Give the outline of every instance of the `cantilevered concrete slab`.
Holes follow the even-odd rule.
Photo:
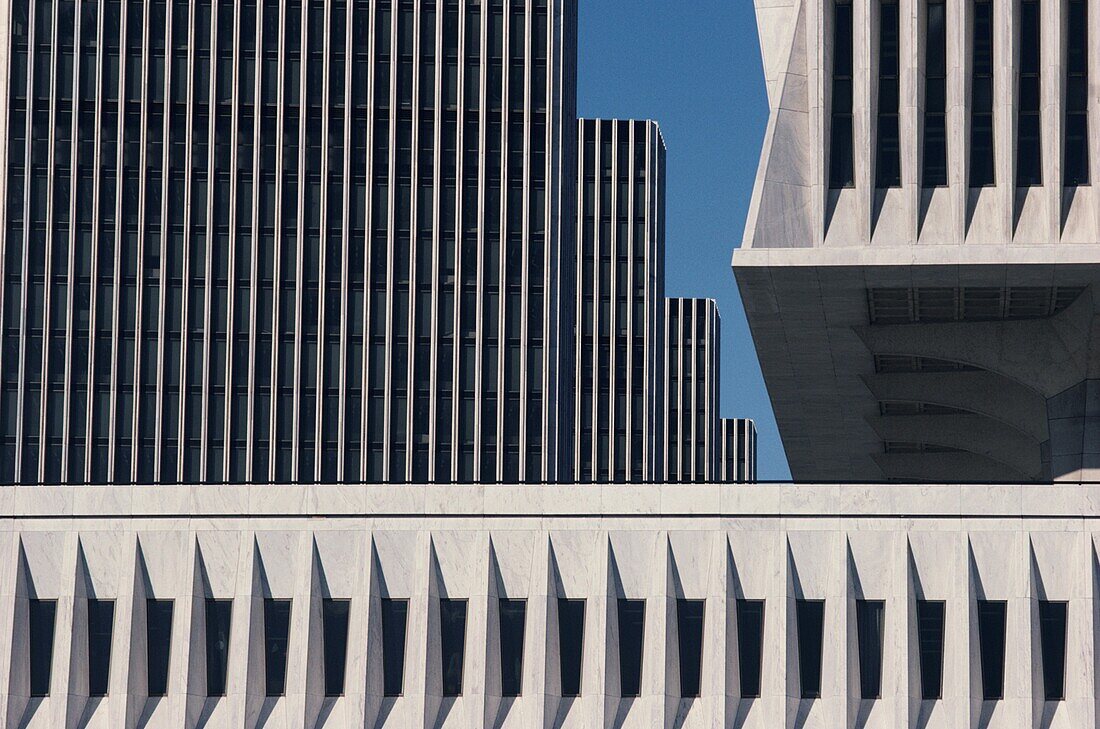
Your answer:
[[[1042,183],[1018,188],[1014,90],[1019,60],[1000,46],[1017,18],[999,13],[995,32],[994,185],[970,187],[968,23],[966,3],[947,3],[947,185],[924,185],[924,3],[901,0],[899,77],[900,185],[876,186],[880,21],[876,3],[853,3],[852,181],[838,186],[830,177],[833,113],[834,9],[826,0],[756,1],[771,113],[743,240],[733,265],[794,478],[852,480],[1050,481],[1100,478],[1100,406],[1097,323],[1100,275],[1100,211],[1094,186],[1069,186],[1062,173],[1064,21],[1054,4],[1043,7]],[[1088,141],[1091,180],[1100,180],[1100,134]],[[1092,43],[1090,64],[1100,72],[1100,44]]]

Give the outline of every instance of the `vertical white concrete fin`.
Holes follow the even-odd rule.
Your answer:
[[[29,659],[28,631],[21,626],[27,625],[29,610],[29,598],[34,595],[33,582],[28,568],[22,536],[16,542],[13,558],[15,574],[12,619],[12,638],[8,661],[9,669],[5,726],[18,726],[29,700],[30,689],[29,678],[24,667]]]
[[[494,542],[491,534],[486,534],[486,558],[483,576],[485,588],[484,597],[479,594],[471,597],[467,618],[467,654],[481,660],[474,660],[473,669],[481,662],[482,669],[479,673],[470,672],[472,698],[475,703],[473,710],[475,716],[481,716],[485,726],[495,725],[498,711],[502,704],[499,599],[505,597]],[[477,604],[483,600],[485,604]]]
[[[120,637],[113,640],[112,655],[128,656],[127,669],[121,676],[123,684],[118,687],[127,698],[125,710],[125,728],[130,729],[136,726],[147,700],[148,654],[146,604],[149,594],[149,581],[141,537],[137,536],[135,542],[132,589],[128,609],[124,611],[119,627]],[[129,629],[130,641],[121,638],[122,629]],[[117,681],[110,689],[116,689]]]
[[[439,598],[443,592],[437,554],[433,537],[429,533],[425,552],[426,562],[422,574],[425,581],[422,596],[422,620],[418,622],[423,631],[416,637],[423,647],[420,681],[416,695],[422,703],[420,714],[423,728],[430,729],[435,725],[442,699],[442,692]]]
[[[245,647],[244,702],[243,710],[245,726],[254,726],[259,717],[266,696],[265,631],[264,599],[269,595],[264,583],[262,555],[255,533],[249,533],[245,552],[248,564],[247,574],[242,570],[241,580],[247,579],[249,587],[244,604],[234,608],[234,612],[247,610],[248,618],[244,633],[248,641]]]
[[[532,666],[536,660],[541,669],[541,678],[536,676],[534,687],[538,694],[538,701],[532,726],[538,726],[544,729],[552,729],[557,723],[557,713],[562,701],[561,693],[560,639],[558,599],[561,595],[559,570],[552,535],[547,534],[540,547],[545,550],[540,561],[542,567],[533,578],[541,581],[542,589],[531,597],[544,603],[541,631],[536,637],[541,636],[541,655],[532,654]],[[527,646],[534,646],[534,642],[527,640]]]
[[[996,185],[990,192],[996,195],[995,206],[997,213],[994,230],[999,231],[1006,240],[1013,235],[1015,228],[1016,196],[1016,156],[1018,89],[1017,83],[1019,20],[1016,0],[994,0],[993,32],[994,36],[994,153]]]
[[[663,532],[657,543],[653,563],[665,565],[663,570],[654,570],[651,598],[647,600],[643,666],[643,698],[647,693],[652,699],[652,726],[670,727],[676,715],[680,697],[677,609],[677,598],[682,596],[672,545],[668,534]]]
[[[725,709],[716,719],[721,718],[723,726],[728,726],[734,723],[735,717],[739,717],[741,708],[740,665],[738,658],[740,654],[740,635],[737,620],[737,600],[745,598],[737,564],[727,535],[723,534],[720,541],[722,573],[726,603],[724,618],[726,629],[726,640],[724,644],[725,676],[723,681]],[[765,621],[767,621],[767,603],[765,603]],[[760,676],[763,684],[764,676]]]
[[[94,586],[90,584],[90,578],[82,541],[78,534],[75,541],[73,573],[73,596],[71,608],[71,625],[68,631],[55,630],[60,642],[54,649],[64,651],[68,654],[65,669],[58,665],[59,673],[65,676],[67,686],[64,725],[67,729],[76,725],[88,700],[89,683],[88,666],[88,620],[87,601],[90,595],[94,595]]]
[[[789,535],[784,538],[785,556],[785,604],[784,608],[785,618],[785,639],[784,686],[781,695],[787,700],[783,710],[787,729],[793,729],[796,725],[797,712],[791,712],[792,705],[795,709],[799,706],[800,686],[797,640],[796,601],[802,597],[802,592]]]
[[[959,657],[964,660],[965,672],[970,700],[967,706],[969,714],[966,725],[972,729],[979,729],[981,720],[983,691],[980,660],[970,658],[979,655],[980,647],[978,634],[977,601],[984,598],[980,581],[980,575],[976,564],[972,540],[966,535],[966,555],[962,563],[965,570],[965,588],[963,594],[966,600],[965,624],[957,627],[957,636],[965,640],[969,647],[969,651],[961,652]]]
[[[609,532],[603,535],[605,557],[603,594],[604,602],[603,609],[598,616],[601,621],[596,634],[598,646],[602,648],[598,654],[602,662],[593,673],[596,684],[594,693],[602,697],[603,701],[597,706],[597,727],[607,726],[608,722],[616,716],[620,704],[619,691],[620,686],[618,658],[618,643],[619,637],[617,613],[617,601],[621,597],[620,582],[613,546]],[[586,682],[585,690],[592,686],[592,682]]]
[[[967,29],[972,22],[971,0],[946,0],[947,90],[948,102],[946,111],[948,180],[953,218],[954,241],[960,242],[964,241],[968,226],[967,213],[969,205],[968,175],[969,171],[969,140],[968,135],[971,92],[970,74],[971,58],[969,51],[972,42],[967,33]]]
[[[1046,220],[1042,228],[1045,232],[1044,241],[1058,242],[1061,238],[1063,186],[1064,110],[1063,60],[1066,56],[1064,25],[1067,14],[1067,3],[1063,0],[1040,3],[1041,89],[1041,137],[1043,189]]]
[[[842,621],[839,627],[844,637],[842,653],[837,657],[845,665],[837,688],[838,695],[846,697],[846,709],[845,726],[853,726],[857,720],[861,706],[861,690],[856,602],[865,598],[854,557],[850,538],[846,537],[843,543],[843,582],[842,604],[839,613]],[[833,612],[827,604],[827,624],[829,614]]]
[[[379,716],[384,692],[382,645],[381,600],[389,595],[383,593],[384,583],[374,534],[372,532],[367,542],[367,568],[363,576],[365,580],[366,615],[363,637],[364,654],[360,667],[352,678],[363,687],[362,711],[366,726],[373,727]],[[409,613],[406,618],[406,652],[409,653],[414,642],[410,630],[415,599],[409,599]],[[405,684],[410,682],[409,656],[405,655]]]
[[[182,675],[183,701],[175,709],[182,726],[192,727],[198,724],[206,702],[206,642],[205,601],[211,591],[201,548],[196,535],[192,535],[190,546],[191,551],[189,589],[175,601],[173,620],[173,643],[179,648],[172,654],[171,676]],[[177,692],[170,677],[169,689],[170,695]],[[183,671],[176,671],[177,666],[181,666]]]

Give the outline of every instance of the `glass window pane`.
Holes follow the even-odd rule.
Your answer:
[[[221,600],[207,599],[205,605],[206,653],[207,696],[224,696],[226,692],[226,681],[232,604],[232,600]]]
[[[885,602],[860,600],[856,604],[857,630],[861,694],[861,698],[866,700],[881,698],[881,679]]]
[[[942,689],[943,658],[945,615],[945,602],[917,600],[917,620],[918,642],[922,696],[923,700],[937,700],[941,698]]]
[[[264,599],[265,665],[266,696],[272,697],[283,696],[285,692],[285,684],[290,617],[291,613],[291,600]]]
[[[30,695],[34,697],[44,697],[49,695],[51,679],[56,609],[56,601],[31,599],[29,603],[29,649]]]
[[[405,656],[408,606],[408,600],[381,599],[383,641],[382,645],[383,655],[384,695],[390,697],[400,696],[403,692],[403,680]]]
[[[466,600],[440,599],[441,660],[443,695],[447,697],[461,696],[462,690],[467,605]]]
[[[984,700],[998,700],[1003,698],[1003,687],[1005,652],[1005,638],[1007,603],[1002,601],[980,601],[978,603],[978,625],[983,695]]]
[[[1064,602],[1039,601],[1040,630],[1044,687],[1044,693],[1046,701],[1062,701],[1065,697],[1064,686],[1065,682],[1067,619],[1068,605]]]
[[[343,695],[346,664],[347,641],[350,606],[350,600],[324,599],[322,603],[322,618],[324,653],[325,696],[334,697]]]
[[[760,698],[762,666],[762,641],[764,629],[764,601],[752,600],[737,600],[737,634],[739,651],[740,691],[741,698]]]
[[[173,611],[173,601],[149,599],[146,603],[147,637],[147,692],[150,697],[159,697],[167,694]]]
[[[526,601],[520,600],[500,599],[499,606],[501,664],[501,689],[503,697],[515,697],[521,695],[523,659],[523,646],[525,629]]]
[[[561,684],[561,693],[563,697],[572,697],[581,695],[581,679],[583,648],[585,609],[585,600],[558,599],[559,645]]]
[[[699,697],[701,685],[702,651],[705,601],[678,599],[677,604],[677,621],[680,679],[680,697]]]
[[[87,603],[88,619],[88,667],[89,697],[104,696],[108,695],[112,638],[113,634],[114,601],[89,599]]]
[[[825,601],[799,600],[796,603],[796,614],[799,668],[801,687],[801,697],[805,699],[815,699],[821,697],[821,676]]]
[[[636,697],[640,695],[644,638],[645,600],[618,599],[618,606],[620,693],[621,697]]]

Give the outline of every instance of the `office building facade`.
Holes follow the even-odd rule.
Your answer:
[[[757,433],[754,421],[748,419],[730,418],[721,418],[720,423],[720,446],[718,480],[725,483],[754,483],[757,479]]]
[[[756,4],[771,114],[742,247],[732,260],[793,474],[797,480],[1090,481],[1098,474],[1096,431],[1096,283],[1100,281],[1100,207],[1094,181],[1100,178],[1100,137],[1095,132],[1100,106],[1088,90],[1100,71],[1100,6],[1081,0],[1021,3],[798,0]]]
[[[574,451],[576,482],[656,481],[661,477],[663,441],[662,397],[664,354],[665,146],[657,124],[649,121],[595,120],[585,119],[578,121],[577,275],[576,420]]]
[[[1006,727],[1091,727],[1097,722],[1097,535],[1092,507],[1100,496],[1095,486],[1010,486],[967,490],[960,500],[960,486],[691,485],[652,486],[296,486],[15,488],[0,504],[0,516],[13,526],[0,535],[0,701],[5,726],[54,729],[75,716],[109,727],[506,727],[742,727],[832,729],[857,724],[870,729],[977,726]]]
[[[211,2],[55,2],[16,0],[5,15],[4,194],[0,480],[8,482],[113,482],[554,480],[558,474],[557,432],[572,410],[558,375],[572,359],[572,225],[575,155],[575,5],[568,0],[429,2],[371,0]]]
[[[719,386],[720,318],[716,302],[711,299],[670,298],[665,301],[664,428],[667,445],[665,452],[664,479],[670,482],[712,481],[718,478],[720,465],[719,416]]]

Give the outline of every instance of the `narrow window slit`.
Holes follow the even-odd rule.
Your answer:
[[[1041,60],[1040,4],[1038,0],[1020,0],[1019,56],[1020,61],[1018,95],[1017,187],[1028,187],[1042,184],[1041,97]]]
[[[1088,138],[1088,115],[1087,111],[1089,99],[1088,50],[1089,31],[1087,0],[1069,0],[1067,32],[1065,104],[1066,108],[1065,129],[1065,147],[1063,171],[1065,187],[1090,185],[1090,160]]]
[[[974,0],[973,8],[972,81],[969,186],[973,188],[995,185],[994,153],[993,76],[993,27],[994,13],[992,0]]]
[[[1064,602],[1039,601],[1039,611],[1044,695],[1045,701],[1061,701],[1065,699],[1066,648],[1068,604]]]
[[[288,649],[291,601],[267,598],[264,602],[265,694],[269,697],[284,696]]]
[[[899,120],[899,69],[900,47],[899,9],[897,0],[882,0],[880,7],[880,18],[877,145],[876,162],[876,188],[900,187],[901,183]]]
[[[858,600],[856,604],[858,654],[861,698],[865,700],[872,700],[881,698],[882,661],[885,603],[881,601]]]
[[[806,699],[816,699],[821,697],[821,684],[825,601],[807,600],[797,600],[796,605],[797,640],[801,698]]]
[[[924,100],[924,136],[922,178],[922,188],[947,186],[946,83],[947,60],[946,55],[946,0],[929,0],[925,7],[925,62],[926,66]]]
[[[561,693],[563,697],[575,697],[581,695],[581,684],[585,613],[585,601],[560,598],[558,602],[559,642]]]
[[[1007,603],[1002,601],[983,601],[978,601],[978,617],[979,651],[983,696],[983,700],[999,700],[1003,698]]]
[[[943,659],[945,626],[945,603],[938,601],[918,600],[916,608],[918,649],[921,684],[921,696],[923,700],[939,700],[942,694]]]
[[[742,698],[759,698],[761,694],[761,684],[763,649],[764,615],[765,602],[761,600],[747,600],[739,599],[736,607],[737,633],[739,653],[738,657],[740,676],[740,694]]]
[[[382,650],[384,685],[384,696],[395,697],[403,694],[403,685],[407,626],[408,600],[381,599],[381,617],[383,637]]]
[[[620,695],[625,698],[640,696],[644,640],[645,600],[618,599],[619,655],[620,681]]]
[[[829,158],[829,188],[834,189],[848,188],[854,186],[853,140],[853,8],[850,0],[838,0],[834,6],[833,62]]]

